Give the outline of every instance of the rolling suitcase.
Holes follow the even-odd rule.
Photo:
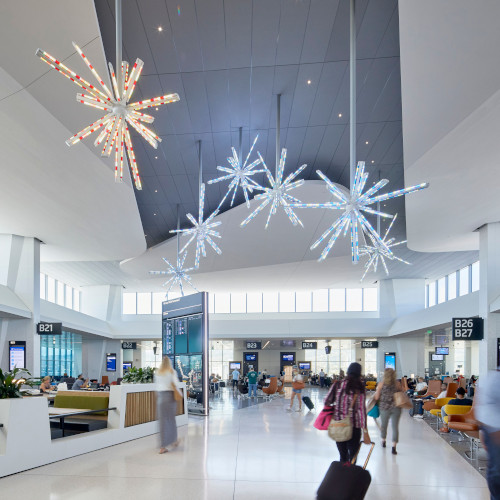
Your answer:
[[[303,395],[302,400],[309,410],[310,412],[314,407],[314,405],[311,400],[308,396],[304,396]]]
[[[369,460],[375,444],[372,442],[368,456],[363,467],[352,464],[346,464],[344,465],[337,461],[332,462],[317,492],[317,500],[363,500],[371,482],[371,475],[366,469]]]

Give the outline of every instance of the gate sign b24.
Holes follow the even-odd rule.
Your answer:
[[[484,336],[484,322],[483,318],[473,317],[475,318],[452,318],[452,340],[483,340]]]

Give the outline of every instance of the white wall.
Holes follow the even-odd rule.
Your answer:
[[[394,338],[379,338],[379,346],[377,356],[377,364],[379,376],[384,369],[384,352],[396,352],[396,370],[398,379],[404,375],[410,376],[411,372],[423,376],[425,371],[425,365],[424,361],[425,357],[425,347],[423,335],[415,335],[414,337]]]

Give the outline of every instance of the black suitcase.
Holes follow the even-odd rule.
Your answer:
[[[314,404],[313,404],[311,399],[307,396],[303,396],[302,399],[302,400],[309,410],[310,411],[314,408]]]
[[[365,469],[369,460],[375,444],[372,442],[370,451],[363,467],[352,464],[342,464],[337,461],[332,462],[317,492],[317,500],[363,500],[371,482],[371,474]]]

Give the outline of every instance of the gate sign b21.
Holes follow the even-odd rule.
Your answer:
[[[484,322],[483,318],[473,317],[475,318],[452,318],[452,340],[483,340],[484,336]]]

